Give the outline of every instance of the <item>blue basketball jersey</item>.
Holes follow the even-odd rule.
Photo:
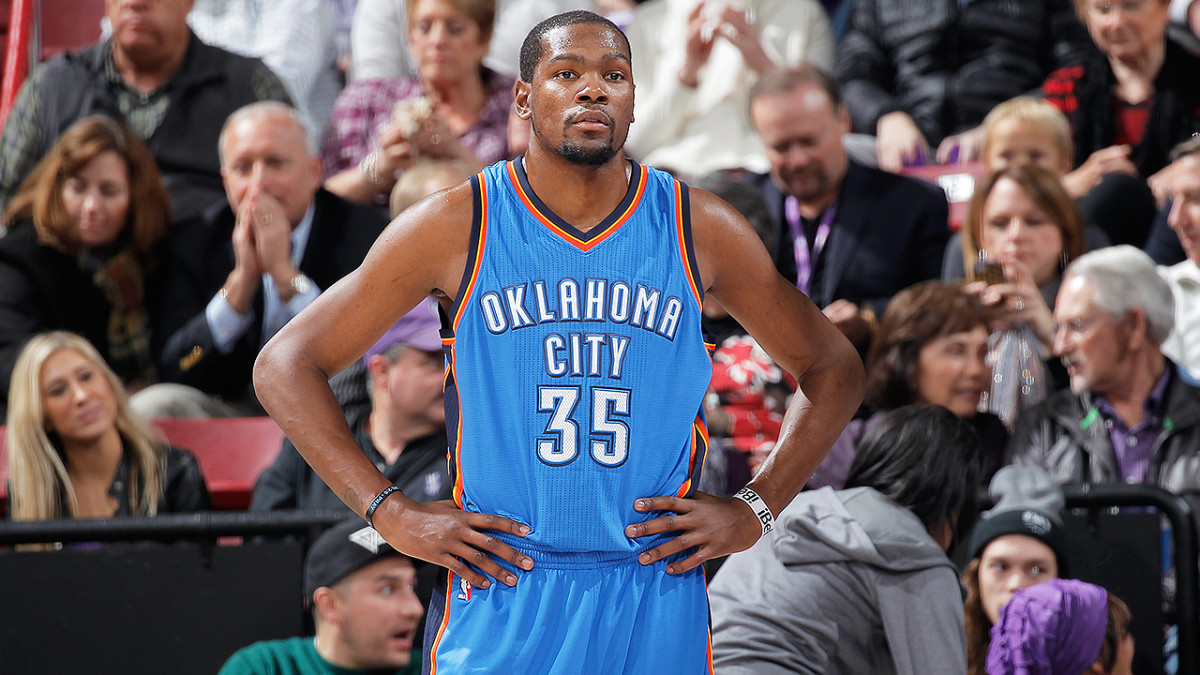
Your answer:
[[[673,535],[632,540],[624,534],[625,526],[658,516],[633,510],[635,498],[666,495],[687,496],[694,490],[708,445],[701,403],[711,375],[711,361],[701,328],[702,289],[692,248],[687,187],[667,174],[632,162],[629,190],[620,205],[596,227],[584,234],[549,210],[532,190],[520,160],[493,164],[471,180],[475,199],[474,227],[467,268],[444,340],[448,357],[447,412],[455,500],[466,510],[498,514],[531,526],[527,539],[502,535],[507,542],[537,559],[584,566],[628,559]]]

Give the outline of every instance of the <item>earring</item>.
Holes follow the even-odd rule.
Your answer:
[[[1068,255],[1065,251],[1061,251],[1059,257],[1059,272],[1065,271],[1065,270],[1069,263]]]

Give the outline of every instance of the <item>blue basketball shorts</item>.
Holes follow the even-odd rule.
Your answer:
[[[428,675],[457,675],[465,673],[496,673],[549,674],[712,675],[708,601],[702,568],[698,567],[680,575],[667,575],[664,561],[646,567],[634,561],[600,565],[559,564],[543,559],[530,571],[517,571],[518,584],[511,588],[494,581],[489,589],[476,588],[451,572],[447,583],[434,594],[427,619],[422,671]]]

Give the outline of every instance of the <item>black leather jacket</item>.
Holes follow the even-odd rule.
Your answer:
[[[1058,484],[1102,483],[1118,483],[1122,481],[1107,427],[1099,420],[1090,424],[1083,423],[1093,408],[1092,397],[1067,390],[1054,393],[1040,404],[1027,410],[1019,417],[1006,451],[1008,463],[1039,466],[1047,470]],[[1168,361],[1167,367],[1171,373],[1167,387],[1164,429],[1154,444],[1147,481],[1176,494],[1200,491],[1200,389],[1188,385],[1175,374],[1176,366]]]
[[[1036,90],[1053,70],[1081,61],[1091,49],[1091,42],[1068,0],[974,0],[964,5],[956,0],[855,0],[849,30],[840,46],[835,73],[856,132],[874,135],[879,117],[899,109],[909,114],[933,147],[945,136],[976,126],[995,105],[1014,96]]]

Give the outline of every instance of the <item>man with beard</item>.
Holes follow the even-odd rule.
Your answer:
[[[776,273],[751,226],[725,202],[625,158],[623,147],[633,115],[634,91],[628,42],[615,24],[591,12],[568,12],[539,23],[524,41],[515,113],[532,124],[529,150],[523,158],[494,165],[469,181],[420,202],[394,220],[359,270],[323,294],[263,349],[254,378],[263,403],[321,477],[398,550],[449,568],[444,599],[434,599],[425,640],[429,672],[711,672],[703,561],[747,548],[772,527],[773,518],[796,494],[859,405],[863,371],[850,344],[793,285]],[[327,386],[327,378],[358,357],[394,320],[432,292],[442,304],[453,500],[421,505],[402,496],[357,448]],[[712,369],[700,329],[703,294],[711,292],[799,384],[776,448],[744,492],[724,500],[695,490],[708,443],[701,406]]]
[[[1075,260],[1065,271],[1054,310],[1056,328],[1053,349],[1067,367],[1071,390],[1057,392],[1020,415],[1006,451],[1011,464],[1040,465],[1059,484],[1150,483],[1177,494],[1200,490],[1200,390],[1181,379],[1174,364],[1161,353],[1161,345],[1173,328],[1174,306],[1170,286],[1160,277],[1151,259],[1138,249],[1125,245],[1096,250]]]
[[[941,190],[931,184],[869,168],[849,158],[843,146],[842,137],[850,131],[850,117],[831,78],[816,68],[804,65],[767,72],[749,92],[750,119],[763,142],[772,171],[757,179],[777,224],[776,245],[771,252],[778,270],[807,294],[862,352],[868,346],[871,328],[893,294],[918,282],[938,278],[945,245],[949,237],[947,200]]]

